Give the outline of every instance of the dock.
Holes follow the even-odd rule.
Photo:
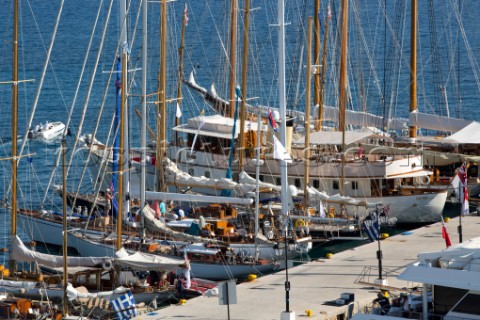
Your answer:
[[[378,282],[378,261],[376,255],[379,243],[373,242],[348,250],[334,254],[329,259],[323,258],[287,269],[291,286],[289,309],[295,313],[295,319],[345,319],[347,307],[336,303],[343,293],[353,294],[355,312],[371,302],[379,291],[379,287],[373,283]],[[258,278],[251,282],[243,283],[236,286],[237,304],[219,305],[219,297],[200,297],[189,300],[183,305],[174,305],[146,314],[139,315],[136,319],[148,320],[159,319],[233,319],[237,320],[250,319],[280,319],[282,312],[286,310],[285,271]],[[446,249],[445,241],[442,237],[442,224],[439,222],[385,239],[381,241],[383,271],[388,272],[386,289],[394,289],[411,288],[417,285],[396,279],[395,274],[399,274],[410,264],[416,261],[419,253]],[[480,217],[476,215],[462,217],[463,242],[478,236]],[[453,245],[459,242],[457,230],[460,218],[454,218],[445,224]],[[371,273],[365,271],[370,269]]]

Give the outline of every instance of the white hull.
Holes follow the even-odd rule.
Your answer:
[[[274,271],[280,267],[276,264],[260,265],[234,265],[212,264],[206,264],[191,262],[191,271],[194,276],[198,278],[204,278],[210,280],[221,280],[243,278],[251,274],[263,275]],[[69,234],[69,243],[73,243],[81,256],[115,256],[116,250],[114,246],[110,246],[92,241],[84,238],[78,237],[72,234]]]
[[[18,213],[17,217],[19,225],[29,237],[30,239],[35,241],[53,245],[62,246],[63,244],[63,238],[62,233],[63,227],[61,223],[52,222],[47,220],[37,218]]]

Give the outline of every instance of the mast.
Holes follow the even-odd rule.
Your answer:
[[[307,50],[306,83],[306,98],[305,117],[306,115],[305,124],[306,131],[305,140],[305,155],[304,166],[305,170],[304,189],[304,208],[305,212],[308,212],[308,189],[310,169],[309,161],[310,157],[310,101],[311,79],[311,71],[312,35],[312,17],[309,17],[308,20]]]
[[[141,236],[144,240],[145,234],[144,217],[142,212],[143,208],[146,204],[145,188],[146,182],[146,151],[147,145],[146,141],[147,113],[147,66],[148,26],[148,1],[144,0],[142,2],[142,96],[141,119],[141,159],[140,192],[140,214]]]
[[[321,73],[320,82],[320,91],[318,103],[319,107],[318,114],[318,119],[316,125],[316,131],[322,130],[323,112],[323,105],[325,85],[326,65],[327,46],[328,38],[328,33],[329,21],[331,17],[331,11],[329,3],[327,9],[327,15],[325,19],[325,33],[323,45],[322,69]]]
[[[247,84],[248,55],[248,38],[249,24],[250,4],[250,0],[245,0],[244,30],[243,43],[242,66],[242,97],[240,113],[240,134],[239,141],[240,145],[239,160],[239,172],[242,172],[243,166],[246,145],[245,140],[245,122],[246,104],[246,100],[247,92],[246,94]]]
[[[234,108],[235,102],[235,81],[236,75],[235,71],[236,61],[236,37],[237,27],[236,29],[237,21],[237,0],[231,0],[231,17],[230,40],[230,87],[229,110],[229,117],[232,118],[234,117],[235,107]],[[234,150],[230,150],[230,152],[234,153]]]
[[[417,111],[417,54],[417,30],[418,8],[418,4],[417,0],[411,0],[411,38],[410,67],[410,113]],[[417,134],[417,127],[414,125],[410,125],[409,130],[409,136],[412,141],[415,141]]]
[[[344,175],[345,155],[345,117],[346,101],[346,97],[347,63],[347,59],[348,27],[348,0],[342,0],[342,17],[341,50],[340,65],[339,104],[339,129],[342,133],[342,142],[341,159],[342,163],[341,168],[341,176],[340,187],[341,195],[344,195],[344,185],[345,179]]]
[[[179,109],[182,97],[182,91],[183,69],[183,61],[184,47],[185,27],[187,24],[187,6],[185,3],[185,11],[182,19],[181,38],[181,43],[178,49],[179,57],[179,69],[178,73],[177,94],[177,105]],[[180,126],[180,118],[176,113],[175,120],[175,126]],[[179,145],[178,137],[178,133],[179,132],[175,131],[175,145]]]
[[[13,66],[12,75],[12,113],[11,117],[12,135],[12,187],[11,191],[12,195],[11,205],[12,209],[11,216],[11,235],[13,240],[17,233],[17,216],[16,218],[17,210],[17,168],[18,162],[17,153],[18,107],[18,0],[14,0],[14,14],[13,37]],[[16,270],[16,260],[9,260],[9,267],[12,273]]]
[[[68,255],[68,238],[67,231],[68,227],[67,222],[67,202],[66,169],[66,139],[65,134],[62,139],[62,193],[63,225],[63,314],[64,316],[68,315],[68,297],[67,293],[68,283],[68,265],[67,261]]]
[[[157,182],[157,190],[159,191],[166,192],[166,188],[164,178],[164,159],[166,151],[166,126],[167,124],[166,119],[167,115],[166,108],[166,76],[167,62],[166,58],[167,42],[167,0],[161,0],[161,19],[160,42],[160,69],[159,76],[158,99],[158,113],[161,119],[157,119],[157,130],[159,133],[157,137],[157,153],[156,160]]]
[[[120,140],[118,182],[118,201],[117,224],[117,238],[116,249],[120,250],[122,246],[122,230],[124,203],[123,204],[124,194],[124,173],[125,169],[124,165],[127,158],[125,156],[125,150],[124,146],[125,140],[125,129],[123,124],[125,120],[126,116],[125,108],[126,98],[126,91],[127,83],[126,85],[127,63],[126,52],[123,52],[122,59],[122,74],[121,87],[122,85],[121,94],[120,123]]]
[[[320,7],[320,0],[315,0],[314,3],[314,57],[315,63],[314,61],[315,66],[314,89],[314,105],[318,104],[320,109],[319,99],[320,93],[320,75],[319,71],[320,59],[320,21],[319,17]],[[321,113],[319,113],[319,120],[321,116]]]

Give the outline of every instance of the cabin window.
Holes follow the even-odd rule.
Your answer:
[[[259,175],[259,180],[263,182],[264,180],[264,175]]]
[[[189,168],[188,172],[190,176],[194,176],[194,169],[193,168]]]
[[[352,181],[351,184],[352,190],[357,190],[358,188],[358,181]]]
[[[478,307],[478,303],[479,295],[478,295],[474,293],[468,293],[452,310],[452,312],[462,313],[465,314],[480,315],[480,310]]]
[[[281,185],[281,178],[279,177],[276,178],[276,183],[277,185]]]
[[[333,189],[335,190],[339,190],[339,181],[335,181],[337,180],[333,181]]]
[[[314,188],[318,189],[320,186],[320,181],[318,180],[313,180],[313,184]]]
[[[211,177],[210,172],[211,171],[205,171],[205,176],[206,178],[210,178]]]
[[[295,178],[295,187],[300,188],[301,188],[301,180],[297,178],[296,180]]]

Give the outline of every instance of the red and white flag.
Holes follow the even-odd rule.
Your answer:
[[[462,206],[461,207],[461,214],[464,215],[468,215],[469,213],[469,204],[468,199],[469,197],[467,185],[468,184],[467,171],[466,163],[463,163],[461,167],[457,173],[458,176],[460,181],[459,186],[459,198],[461,202]]]
[[[271,126],[276,133],[278,128],[278,127],[276,123],[272,112],[270,108],[268,110],[269,114],[268,119]]]
[[[188,14],[188,9],[187,4],[185,4],[184,15],[185,26],[188,26],[188,19],[189,21]]]
[[[444,223],[443,216],[442,219],[442,237],[445,241],[447,249],[450,245],[451,247],[451,241],[445,225]]]

